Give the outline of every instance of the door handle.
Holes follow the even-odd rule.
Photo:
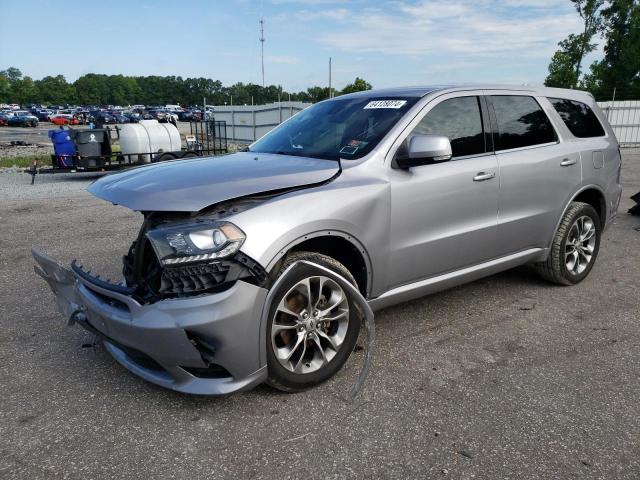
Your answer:
[[[495,172],[480,172],[473,177],[473,181],[479,182],[489,180],[495,177]]]
[[[577,163],[577,161],[575,158],[569,159],[571,158],[566,158],[561,161],[560,165],[563,167],[569,166],[573,165]]]

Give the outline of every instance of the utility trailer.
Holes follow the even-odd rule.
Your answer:
[[[213,120],[199,121],[190,121],[190,134],[185,136],[185,145],[178,150],[132,153],[113,152],[111,147],[112,142],[120,140],[120,127],[91,130],[79,130],[73,134],[76,145],[75,153],[51,154],[51,167],[43,168],[39,167],[35,164],[24,172],[32,175],[31,185],[35,183],[35,177],[39,174],[97,172],[112,171],[166,161],[224,154],[228,152],[226,122]]]

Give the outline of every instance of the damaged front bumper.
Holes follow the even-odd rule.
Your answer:
[[[261,357],[259,325],[268,291],[264,288],[239,280],[225,291],[184,298],[166,299],[150,304],[141,304],[130,295],[126,287],[105,282],[76,267],[72,271],[50,257],[34,249],[32,253],[36,262],[35,271],[47,281],[55,295],[59,310],[71,324],[76,323],[100,337],[106,348],[117,361],[132,372],[155,384],[178,391],[193,394],[222,395],[250,388],[264,381],[267,375],[266,363]]]

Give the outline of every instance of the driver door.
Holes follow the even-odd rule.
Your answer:
[[[451,140],[453,157],[450,161],[436,163],[405,169],[392,169],[390,174],[391,186],[390,259],[390,289],[399,286],[460,269],[494,258],[497,254],[497,225],[499,182],[499,170],[491,139],[486,104],[480,95],[457,93],[441,97],[428,105],[426,115],[415,121],[404,143],[413,135],[426,134],[447,136]]]

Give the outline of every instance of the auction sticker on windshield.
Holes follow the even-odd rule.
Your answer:
[[[364,109],[398,109],[404,106],[408,102],[405,100],[374,100],[376,101],[371,101],[364,106]]]

